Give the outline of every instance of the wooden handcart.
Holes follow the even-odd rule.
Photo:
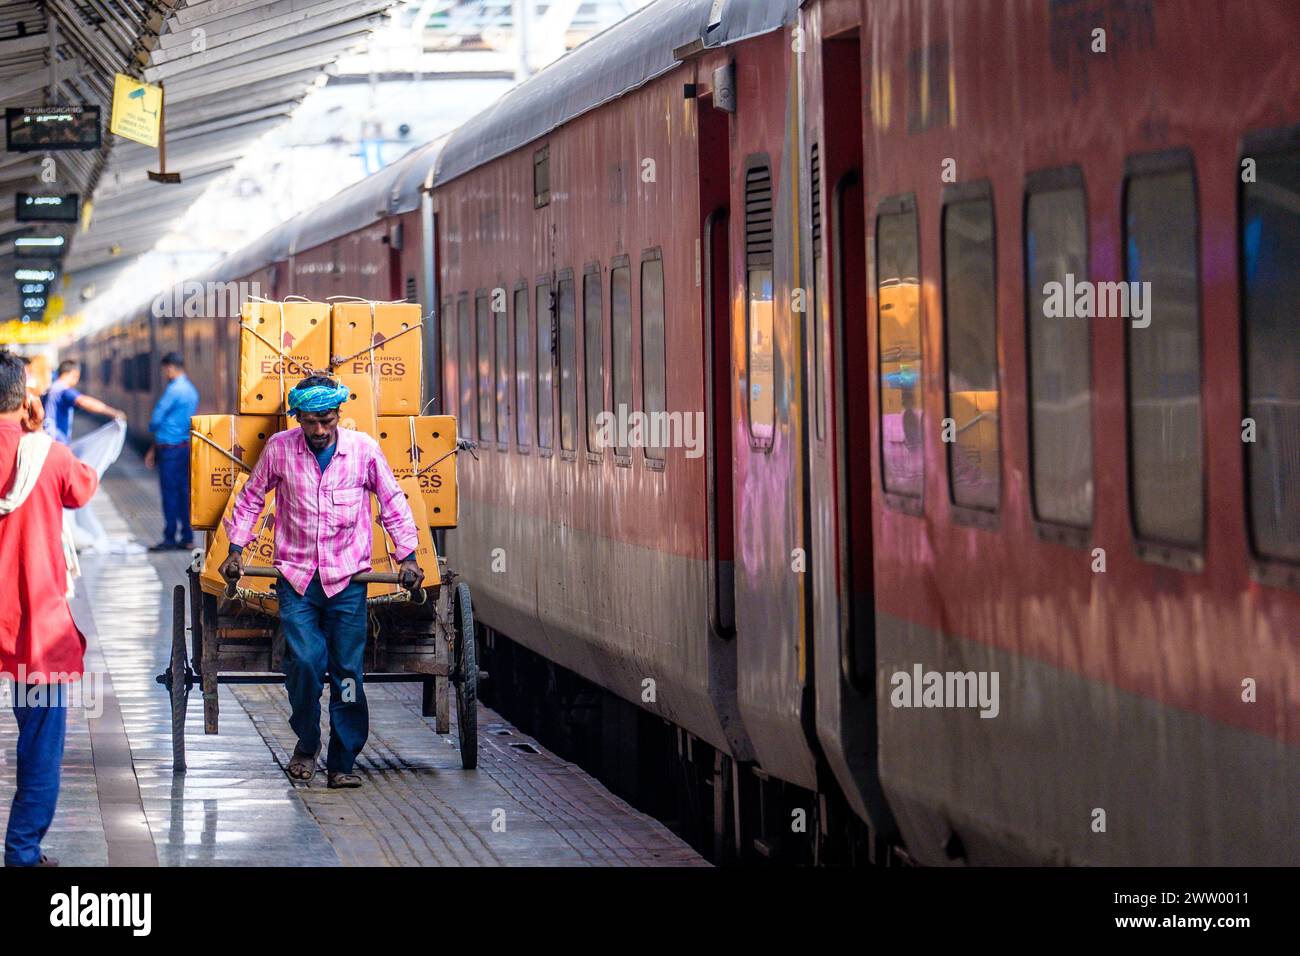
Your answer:
[[[437,586],[367,598],[368,630],[364,683],[421,682],[422,713],[434,719],[437,733],[450,732],[450,691],[454,689],[462,767],[473,770],[477,763],[477,699],[479,678],[470,591],[440,556],[441,580]],[[185,773],[185,725],[189,690],[196,685],[202,689],[205,734],[217,734],[219,722],[218,689],[220,684],[283,683],[284,641],[277,614],[265,608],[266,594],[230,584],[222,596],[205,593],[199,585],[200,556],[187,572],[188,582],[174,586],[171,658],[168,668],[155,679],[171,693],[173,773]],[[367,572],[354,576],[353,581],[388,585],[401,583],[396,573]],[[279,577],[275,568],[245,567],[243,577]],[[190,624],[186,640],[187,605]],[[281,578],[277,587],[289,587]]]

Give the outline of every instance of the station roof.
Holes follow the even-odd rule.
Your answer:
[[[63,294],[76,294],[90,282],[103,287],[136,256],[148,251],[215,178],[232,168],[253,141],[285,118],[341,54],[358,45],[377,25],[392,0],[28,0],[0,3],[0,100],[6,107],[81,104],[100,108],[103,147],[98,150],[0,154],[0,318],[18,313],[17,286],[9,279],[18,265],[42,265],[38,260],[15,259],[14,239],[27,233],[65,237],[64,271],[74,282]],[[108,133],[115,73],[165,86],[166,171],[180,173],[180,184],[152,183],[146,173],[158,169],[160,152]],[[17,192],[75,192],[93,201],[93,214],[86,232],[78,224],[33,226],[16,222],[13,196]],[[41,182],[42,159],[54,156],[58,179],[52,184]]]

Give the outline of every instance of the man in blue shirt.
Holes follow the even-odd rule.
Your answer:
[[[43,398],[45,417],[44,428],[54,439],[66,445],[70,444],[74,408],[80,408],[86,411],[104,416],[125,419],[127,414],[77,390],[81,375],[80,363],[75,360],[67,359],[59,364],[56,378]]]
[[[149,426],[155,440],[145,457],[146,466],[158,468],[164,518],[163,540],[150,547],[150,551],[188,550],[194,546],[189,514],[191,418],[198,412],[199,394],[184,372],[183,359],[177,352],[165,354],[160,363],[163,378],[168,382],[154,407]]]

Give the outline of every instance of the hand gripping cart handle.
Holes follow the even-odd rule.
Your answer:
[[[393,572],[362,572],[351,577],[352,582],[370,584],[401,584],[401,574]],[[283,579],[278,569],[271,567],[247,567],[242,569],[241,576]],[[228,581],[225,592],[226,599],[233,599],[240,595],[239,581]],[[402,594],[387,596],[392,600],[412,600],[417,591],[422,591],[422,587],[418,585],[413,589]],[[371,599],[368,604],[382,599]]]

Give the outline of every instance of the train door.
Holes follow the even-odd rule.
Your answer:
[[[810,188],[813,206],[812,375],[814,398],[810,459],[816,504],[813,522],[816,627],[815,652],[818,737],[829,767],[853,811],[872,826],[878,839],[889,839],[894,827],[878,781],[870,465],[870,366],[868,349],[867,256],[863,182],[863,101],[861,50],[857,28],[823,38],[817,53],[823,112],[820,139],[809,146]]]

